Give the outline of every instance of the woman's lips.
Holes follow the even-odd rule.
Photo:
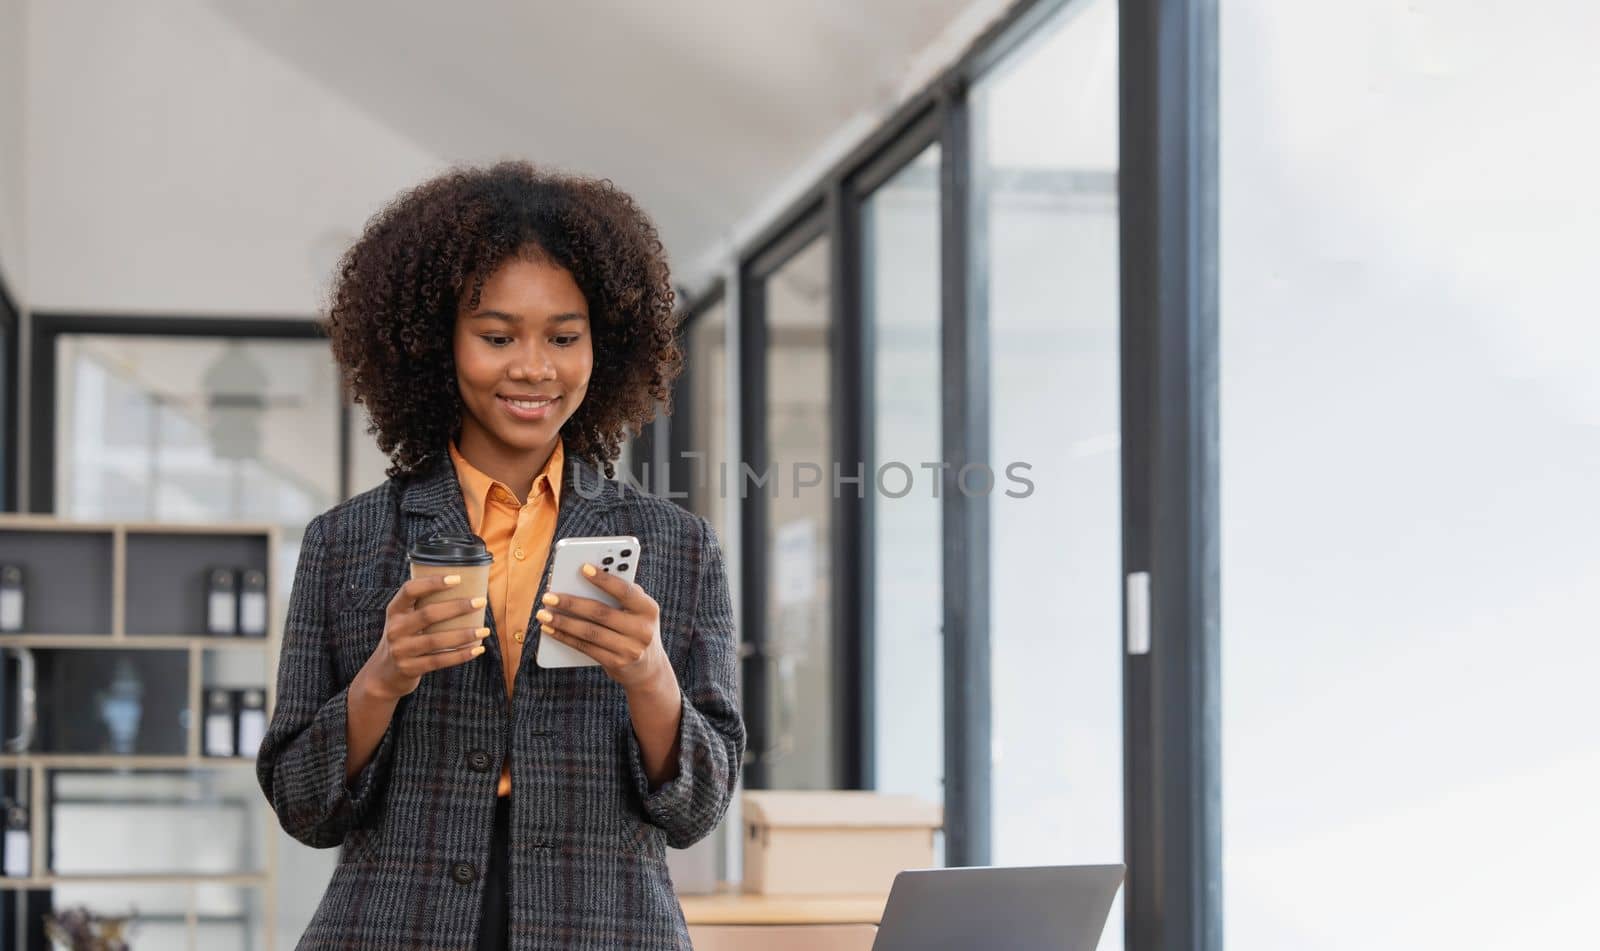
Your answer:
[[[520,421],[536,421],[546,418],[553,410],[560,397],[551,397],[533,401],[521,400],[514,401],[506,397],[497,395],[497,400],[512,417]]]

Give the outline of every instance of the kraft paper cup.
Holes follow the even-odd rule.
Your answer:
[[[414,545],[409,553],[411,578],[451,575],[459,575],[462,580],[460,584],[423,597],[418,605],[461,599],[487,598],[490,570],[493,560],[482,539],[474,535],[457,536],[435,535]],[[429,634],[452,630],[476,629],[484,626],[485,607],[429,625],[421,633]]]

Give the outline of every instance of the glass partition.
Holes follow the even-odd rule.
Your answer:
[[[1077,0],[1042,27],[973,88],[973,286],[985,290],[979,306],[988,319],[990,358],[990,464],[996,478],[990,501],[993,792],[992,861],[1003,865],[1119,863],[1123,856],[1120,355],[1117,77],[1118,23],[1115,0]],[[1122,948],[1120,901],[1105,929],[1101,949]]]
[[[765,295],[769,350],[766,356],[768,471],[775,485],[747,488],[768,506],[768,571],[766,656],[772,666],[768,678],[774,748],[768,757],[770,788],[831,789],[839,783],[834,722],[834,652],[830,594],[832,492],[832,424],[830,400],[830,283],[828,267],[830,241],[820,237],[804,247],[766,278]]]
[[[865,198],[861,206],[863,309],[870,339],[872,442],[867,470],[878,478],[868,489],[873,521],[873,585],[875,788],[942,803],[944,796],[943,612],[941,500],[931,492],[935,474],[924,466],[941,460],[940,293],[939,147],[933,144]]]

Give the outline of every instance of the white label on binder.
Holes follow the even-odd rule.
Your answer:
[[[23,624],[23,591],[16,589],[0,590],[0,630],[11,632],[21,631]]]
[[[241,595],[239,622],[239,633],[253,635],[264,634],[266,629],[266,595],[262,592],[247,592]]]
[[[230,634],[235,632],[235,596],[230,592],[211,592],[209,599],[208,632],[215,634]]]
[[[25,829],[7,829],[4,834],[5,853],[4,876],[15,878],[28,878],[30,873],[31,857],[29,831]]]
[[[206,715],[204,735],[206,755],[229,757],[235,756],[232,716],[227,712]]]
[[[265,712],[261,710],[242,710],[240,714],[238,755],[253,757],[259,749],[266,729],[266,719]]]

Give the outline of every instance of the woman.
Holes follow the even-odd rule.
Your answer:
[[[621,438],[647,421],[681,366],[667,268],[655,229],[630,198],[605,182],[545,173],[522,162],[446,174],[404,195],[373,219],[341,264],[328,323],[334,353],[391,466],[387,482],[314,518],[306,530],[286,623],[275,712],[259,754],[258,779],[286,831],[312,847],[342,846],[339,863],[300,949],[653,949],[690,946],[664,861],[664,846],[685,847],[711,832],[729,804],[745,744],[735,685],[735,640],[724,562],[706,521],[611,481]],[[602,573],[595,583],[618,598],[621,609],[543,591],[548,553],[557,537],[636,534],[642,547],[634,584]],[[487,604],[465,598],[418,606],[459,579],[409,579],[407,550],[421,538],[470,532],[483,538],[494,557]],[[588,653],[600,666],[544,670],[533,659],[543,636]],[[429,624],[482,609],[484,626],[421,635]]]

